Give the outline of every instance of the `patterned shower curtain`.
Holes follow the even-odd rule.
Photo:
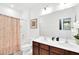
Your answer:
[[[20,21],[19,23],[20,20],[17,18],[15,18],[3,15],[0,15],[0,55],[14,54],[18,52],[19,50],[20,52],[19,39],[19,27],[20,29],[19,25]]]

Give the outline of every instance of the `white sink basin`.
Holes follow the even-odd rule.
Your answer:
[[[50,43],[65,43],[65,38],[64,40],[61,38],[59,38],[59,41],[56,41],[56,39],[52,40],[52,38],[48,37],[40,37],[35,40],[40,41]]]
[[[48,45],[57,47],[68,50],[76,52],[79,52],[79,45],[71,44],[70,42],[66,43],[65,39],[59,38],[59,41],[55,41],[55,39],[53,42],[52,38],[48,37],[43,38],[45,37],[40,37],[34,40],[34,41]]]

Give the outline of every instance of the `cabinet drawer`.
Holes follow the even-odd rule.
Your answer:
[[[34,47],[35,46],[39,46],[39,43],[34,41],[33,42]]]
[[[64,53],[64,50],[56,47],[50,47],[50,52],[55,53],[61,55],[65,54]]]
[[[40,44],[40,48],[47,50],[49,50],[49,46],[44,44]]]

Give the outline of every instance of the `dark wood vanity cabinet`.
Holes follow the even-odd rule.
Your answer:
[[[49,55],[49,46],[44,44],[38,43],[33,41],[33,55]]]
[[[33,41],[33,55],[79,55],[79,53],[78,53],[71,51],[60,48],[52,46],[51,46],[44,44]]]
[[[45,50],[40,48],[39,53],[39,55],[49,55],[49,51]]]
[[[65,50],[64,53],[64,55],[79,55],[79,53],[78,53],[71,51]]]
[[[39,43],[35,42],[33,42],[33,53],[31,54],[35,55],[39,55]]]
[[[39,49],[40,49],[39,52],[40,55],[49,55],[49,46],[48,45],[42,44],[40,42]]]
[[[50,46],[50,55],[63,55],[64,54],[64,50],[59,48]]]
[[[50,46],[50,55],[79,55],[79,53],[73,52],[74,51],[70,51],[63,49],[59,48]]]
[[[38,53],[39,49],[39,48],[35,46],[33,46],[33,55],[39,55],[39,51]]]

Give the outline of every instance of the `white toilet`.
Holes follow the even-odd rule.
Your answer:
[[[32,44],[24,44],[26,45],[22,45],[21,49],[21,53],[24,55],[32,55]]]

